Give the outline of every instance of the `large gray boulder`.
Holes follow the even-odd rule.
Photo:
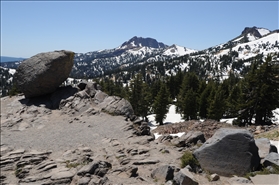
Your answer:
[[[19,66],[14,76],[14,81],[17,86],[19,90],[23,92],[26,98],[30,98],[47,94],[54,92],[61,84],[63,82],[67,79],[72,69],[74,56],[74,52],[70,51],[61,50],[61,51],[48,52],[44,53],[40,53],[22,62]]]
[[[194,155],[199,162],[202,168],[212,173],[215,173],[226,176],[237,175],[243,175],[251,171],[256,170],[260,163],[260,158],[258,152],[258,148],[255,143],[254,139],[250,132],[244,129],[221,128],[209,139],[198,149],[194,151]]]

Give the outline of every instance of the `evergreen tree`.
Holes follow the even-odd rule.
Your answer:
[[[140,115],[141,103],[140,104],[142,97],[142,85],[143,83],[142,76],[139,72],[139,75],[138,73],[132,81],[131,79],[130,88],[129,100],[134,110],[134,112],[136,115]]]
[[[142,116],[147,122],[147,116],[150,111],[150,108],[152,103],[152,99],[151,88],[143,81],[141,73],[138,73],[135,77],[131,82],[130,87],[129,98],[128,98],[134,110],[134,113],[139,116]]]
[[[183,74],[181,70],[179,69],[177,73],[174,77],[174,87],[173,92],[176,99],[178,95],[181,88],[182,83],[183,79]]]
[[[246,123],[250,124],[253,117],[255,118],[255,124],[266,124],[271,122],[272,115],[272,111],[279,106],[279,90],[278,92],[279,86],[279,63],[270,55],[268,55],[263,64],[259,68],[257,63],[253,64],[252,68],[245,78],[242,84],[242,88],[244,103],[240,105],[241,111],[238,117],[238,122],[242,125],[246,124]]]
[[[172,100],[173,99],[175,99],[177,94],[176,93],[177,85],[179,85],[175,83],[175,77],[171,74],[170,78],[169,76],[167,80],[167,85],[171,95]]]
[[[139,115],[140,115],[146,120],[144,121],[148,121],[147,116],[150,111],[150,109],[152,101],[152,95],[150,91],[150,87],[145,83],[142,83],[141,94],[139,103],[139,107],[138,109]]]
[[[207,118],[208,114],[208,111],[207,111],[210,104],[210,94],[211,96],[212,97],[215,92],[214,90],[213,92],[213,88],[215,88],[215,85],[213,81],[211,81],[213,80],[209,81],[207,85],[206,86],[206,87],[202,93],[201,93],[199,101],[199,116],[202,118]],[[211,91],[212,92],[212,96],[211,93]]]
[[[236,117],[239,109],[239,105],[243,100],[241,99],[242,95],[241,97],[242,92],[241,91],[240,84],[238,84],[234,86],[231,91],[228,98],[227,99],[227,108],[226,113],[227,117]]]
[[[195,92],[194,92],[192,88],[189,90],[188,90],[185,96],[183,104],[184,105],[183,107],[182,114],[183,112],[183,117],[186,121],[187,120],[197,119],[197,96]]]
[[[124,98],[128,100],[129,100],[129,88],[128,84],[126,85],[125,86],[122,91],[123,97]]]
[[[186,117],[190,114],[186,111],[185,113],[184,111],[189,109],[186,107],[188,106],[193,103],[193,102],[186,102],[190,99],[185,100],[186,98],[186,96],[189,90],[192,90],[192,92],[188,94],[188,96],[193,95],[197,96],[198,95],[199,87],[199,80],[197,76],[193,73],[187,73],[184,78],[182,84],[178,97],[177,102],[177,111],[183,114],[186,113]],[[197,106],[198,100],[197,102],[198,97],[195,97],[194,99],[196,104],[193,108],[195,109],[191,111],[196,111],[197,113],[197,109],[198,105]],[[191,103],[189,104],[187,103]],[[195,117],[194,119],[196,119]]]
[[[161,80],[157,80],[151,84],[151,90],[152,100],[152,104],[154,102],[155,98],[159,92],[160,88],[161,88],[161,84],[163,84],[159,81]]]
[[[163,125],[163,121],[166,117],[166,115],[168,111],[169,105],[171,101],[170,100],[170,94],[165,84],[163,83],[162,83],[159,91],[155,99],[153,106],[154,113],[156,114],[155,119],[155,121],[161,125]]]
[[[10,97],[13,96],[14,96],[20,93],[20,92],[16,85],[14,83],[11,89],[9,89],[8,93]],[[3,96],[7,94],[3,94],[4,93],[6,92],[2,91],[2,97]]]
[[[213,92],[214,94],[214,98],[211,101],[207,111],[208,111],[208,116],[206,116],[210,119],[213,119],[219,121],[222,117],[225,111],[226,103],[224,93],[225,93],[221,86],[219,86],[218,90],[214,92],[214,90],[213,90],[211,95],[213,98]]]

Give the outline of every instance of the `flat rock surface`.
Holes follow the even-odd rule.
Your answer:
[[[250,177],[252,182],[253,182],[254,185],[278,185],[279,183],[279,175],[277,174],[270,174],[268,175],[258,175],[254,177]]]
[[[61,115],[60,110],[52,110],[52,114],[42,114],[38,116],[24,119],[12,127],[6,128],[1,130],[1,144],[12,145],[16,148],[25,148],[41,150],[63,151],[69,149],[76,148],[80,145],[85,144],[90,147],[94,147],[102,145],[100,141],[104,138],[113,138],[121,140],[125,140],[131,133],[121,131],[122,128],[128,124],[123,116],[111,116],[102,112],[93,116],[86,116],[70,117],[67,115]],[[14,107],[17,107],[18,111],[24,106],[18,101],[24,98],[22,95],[15,98],[6,97],[1,99],[1,107],[6,107],[1,110],[1,124],[4,122],[7,115],[11,114],[8,119],[12,119],[12,117],[18,117],[19,115]],[[22,130],[17,128],[21,122],[27,122],[30,126]],[[20,116],[24,117],[24,113]]]

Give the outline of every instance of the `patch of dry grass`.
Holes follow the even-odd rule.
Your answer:
[[[255,136],[256,139],[261,138],[266,138],[270,140],[272,140],[279,141],[279,132],[278,127],[274,129],[263,133],[261,133]]]
[[[234,126],[224,123],[219,122],[214,120],[206,120],[203,122],[202,122],[198,120],[189,120],[191,121],[187,121],[178,123],[162,125],[157,127],[156,129],[152,130],[152,133],[167,134],[172,134],[182,132],[196,131],[200,131],[204,133],[206,139],[210,138],[219,128],[228,127],[234,127]]]

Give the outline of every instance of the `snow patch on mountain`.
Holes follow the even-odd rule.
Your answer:
[[[233,40],[233,42],[235,42],[239,41],[245,37],[243,36],[242,36],[238,38]]]
[[[163,53],[163,55],[171,56],[175,56],[177,57],[192,53],[198,51],[196,50],[188,49],[188,48],[180,46],[173,44],[175,45],[173,45],[166,49]]]
[[[250,42],[258,39],[259,38],[255,36],[249,33],[248,32],[247,37]]]
[[[8,69],[10,74],[15,75],[13,74],[17,71],[14,69],[10,69],[6,68]]]
[[[257,39],[247,43],[238,44],[238,45],[232,48],[232,51],[238,51],[239,55],[238,58],[241,59],[245,59],[256,56],[258,54],[259,54],[263,53],[265,57],[268,53],[277,52],[279,52],[278,41],[279,43],[279,33],[275,32],[259,39]],[[221,56],[229,53],[230,49],[226,49],[221,51],[215,56],[219,57]]]
[[[259,33],[263,36],[264,36],[270,33],[270,30],[263,28],[259,28],[257,29]]]

